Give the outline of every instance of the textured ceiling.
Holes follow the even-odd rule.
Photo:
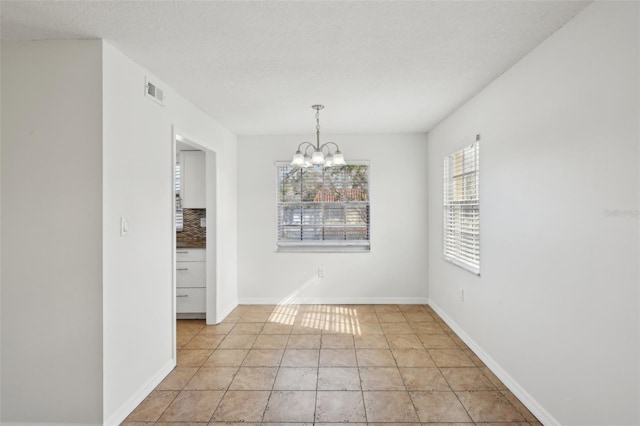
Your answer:
[[[534,48],[588,4],[576,1],[469,1],[463,2],[405,1],[160,1],[1,1],[1,34],[4,39],[102,38],[159,77],[236,134],[263,134],[314,133],[314,111],[309,107],[318,102],[327,106],[320,115],[323,131],[331,133],[375,133],[426,132]]]

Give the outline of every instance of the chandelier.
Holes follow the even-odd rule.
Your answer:
[[[333,142],[327,142],[321,145],[320,142],[320,135],[319,112],[325,107],[322,105],[313,105],[312,109],[316,110],[316,146],[309,142],[303,142],[299,145],[297,150],[290,165],[296,168],[305,168],[314,165],[321,165],[325,167],[340,166],[346,165],[343,155],[340,151],[338,145]],[[330,145],[335,146],[335,149],[332,153]],[[312,149],[312,153],[309,157],[309,149]],[[304,147],[304,151],[300,150]]]

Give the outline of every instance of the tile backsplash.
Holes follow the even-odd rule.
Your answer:
[[[206,209],[189,209],[185,208],[183,211],[183,230],[176,233],[177,242],[199,241],[206,242],[206,227],[201,227],[200,224],[202,218],[206,218]]]

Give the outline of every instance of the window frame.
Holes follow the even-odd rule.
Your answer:
[[[275,212],[276,216],[275,221],[275,234],[276,252],[304,252],[315,253],[319,252],[338,253],[348,252],[351,253],[369,253],[371,250],[371,177],[371,166],[370,161],[364,160],[350,161],[348,165],[363,166],[367,166],[368,221],[367,225],[368,239],[364,240],[317,240],[295,241],[280,241],[279,236],[280,222],[279,214],[280,204],[279,198],[280,194],[280,180],[279,171],[280,167],[290,166],[290,161],[275,161]],[[346,203],[329,203],[317,202],[317,204],[339,204],[343,205]]]
[[[442,231],[443,259],[464,269],[476,275],[480,276],[481,243],[480,216],[481,218],[480,175],[480,138],[478,134],[474,143],[455,150],[443,158],[443,190]],[[471,208],[473,217],[477,217],[477,236],[472,239],[463,239],[462,235],[465,231],[460,230],[456,240],[459,247],[472,241],[473,247],[477,247],[477,253],[476,260],[463,257],[460,253],[461,249],[456,253],[449,249],[451,245],[447,239],[452,235],[450,219],[452,209],[458,210],[460,218],[466,206],[476,206]],[[473,174],[474,183],[475,199],[449,199],[447,194],[452,193],[455,177],[462,177],[463,189],[465,185],[465,176]],[[473,149],[474,159],[474,168],[470,171],[465,171],[465,152],[469,149]],[[457,154],[462,156],[462,173],[454,176],[452,166]],[[460,223],[463,219],[457,219],[456,223]],[[465,201],[473,201],[468,203]]]

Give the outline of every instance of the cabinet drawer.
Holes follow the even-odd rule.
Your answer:
[[[195,313],[206,312],[205,288],[176,288],[176,313]]]
[[[206,261],[206,249],[188,249],[184,248],[182,249],[178,248],[176,251],[176,261]]]
[[[176,287],[206,287],[206,262],[176,262]]]

